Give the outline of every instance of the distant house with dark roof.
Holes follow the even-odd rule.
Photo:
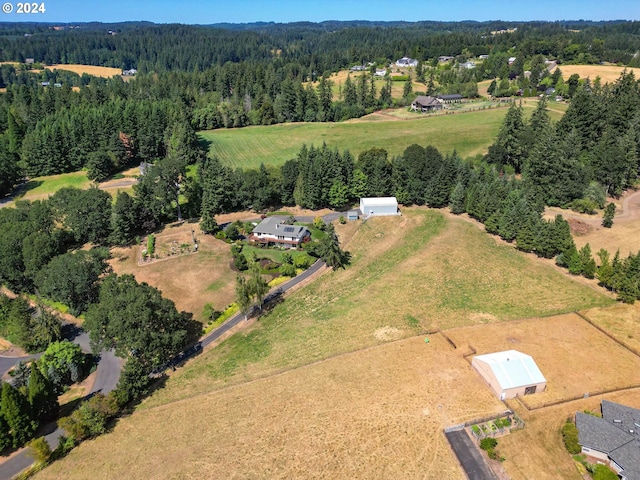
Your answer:
[[[411,105],[411,109],[415,111],[425,112],[441,110],[443,107],[442,103],[436,98],[431,96],[426,96],[420,95],[415,99]]]
[[[458,103],[462,101],[464,97],[460,94],[443,94],[436,96],[438,97],[436,98],[445,103]]]
[[[607,464],[618,473],[622,480],[640,480],[640,410],[606,400],[601,400],[602,418],[576,411],[576,426],[578,430],[578,442],[582,448],[582,453],[599,461]]]
[[[440,56],[439,55],[438,60],[441,63],[445,63],[453,60],[456,57],[450,56]]]
[[[251,242],[268,246],[270,245],[296,248],[302,243],[310,241],[311,237],[310,231],[305,226],[291,225],[285,224],[283,217],[272,216],[264,219],[255,227],[248,239]]]

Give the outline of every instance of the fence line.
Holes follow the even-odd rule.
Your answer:
[[[611,393],[636,389],[640,389],[640,384],[634,384],[630,386],[618,387],[598,390],[562,399],[543,403],[543,404],[532,406],[527,403],[524,398],[518,395],[517,399],[529,412],[548,407],[564,404],[594,396],[598,396]]]
[[[586,316],[576,310],[575,314],[584,320],[599,331],[618,344],[632,353],[636,356],[640,358],[640,351],[637,350],[611,334],[595,323]]]

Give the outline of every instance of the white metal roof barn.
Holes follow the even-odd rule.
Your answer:
[[[472,365],[497,396],[501,400],[513,398],[517,395],[526,395],[544,391],[546,387],[546,379],[531,356],[514,350],[475,356],[472,361]]]
[[[400,215],[398,208],[398,203],[396,197],[369,197],[369,198],[360,198],[360,210],[363,216],[366,218],[373,216],[381,216]]]

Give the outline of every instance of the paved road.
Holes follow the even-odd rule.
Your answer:
[[[470,480],[498,480],[486,464],[480,452],[467,433],[465,429],[456,431],[446,432],[445,435],[467,475]]]
[[[281,286],[275,291],[265,298],[265,304],[267,304],[278,297],[282,294],[300,283],[321,269],[326,264],[321,260],[317,260],[311,267]],[[201,343],[203,347],[207,346],[219,338],[225,333],[240,323],[244,319],[244,315],[240,312],[232,317],[219,327],[206,336],[201,339]]]
[[[115,388],[118,382],[122,365],[122,360],[116,357],[113,351],[102,351],[96,371],[96,378],[88,396],[98,392],[106,394]],[[26,449],[24,449],[0,465],[0,479],[10,479],[33,464],[33,459],[26,455]],[[68,335],[74,342],[80,345],[83,351],[90,353],[90,342],[88,334],[78,327],[68,325]],[[62,429],[58,428],[57,424],[53,423],[45,428],[45,438],[53,450],[57,446],[59,437],[65,433]],[[19,360],[24,360],[41,356],[40,354],[32,356],[15,358],[0,357],[0,372],[4,373]]]

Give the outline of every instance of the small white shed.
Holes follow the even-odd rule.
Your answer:
[[[382,216],[399,215],[398,204],[396,197],[372,197],[368,198],[360,198],[360,211],[365,218],[372,216]]]

